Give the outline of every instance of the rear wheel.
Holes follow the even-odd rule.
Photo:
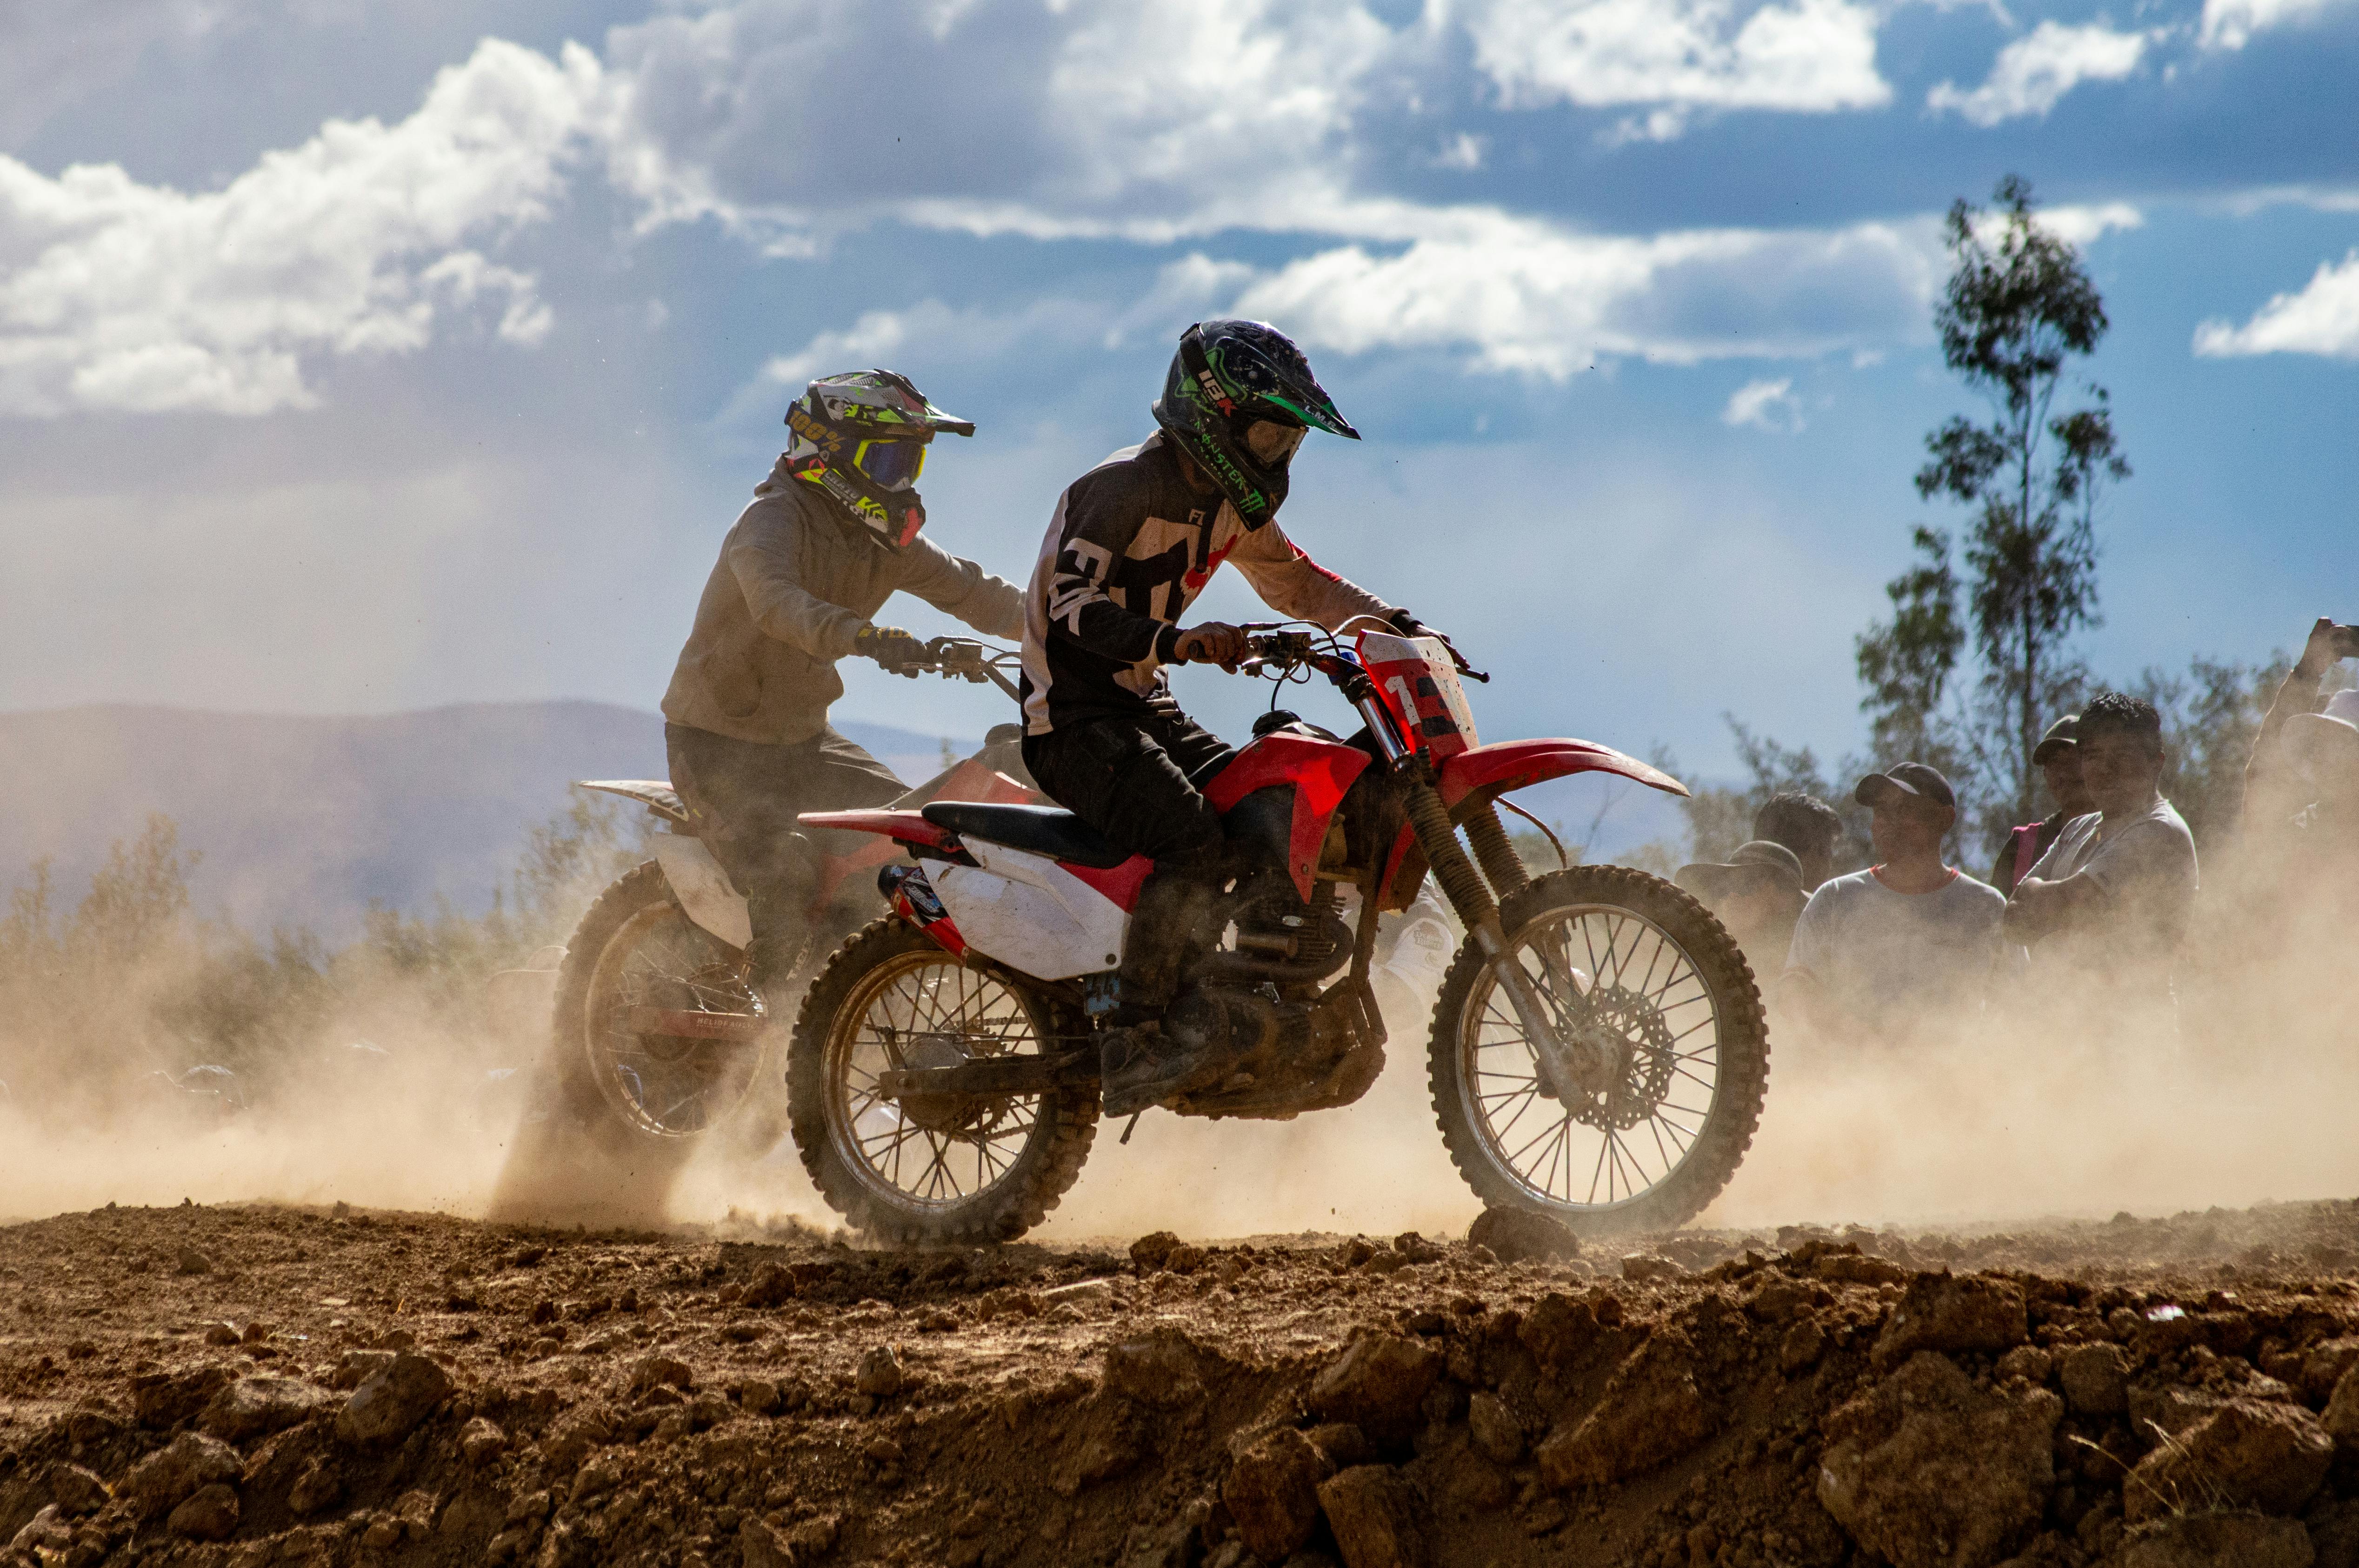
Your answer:
[[[566,1109],[578,1119],[602,1120],[645,1139],[669,1142],[695,1138],[726,1122],[745,1104],[757,1080],[768,1037],[751,1043],[642,1033],[629,1022],[634,1008],[744,1015],[763,1011],[746,982],[744,953],[692,923],[677,900],[658,863],[649,860],[618,880],[592,904],[573,933],[559,978],[550,1039],[559,1091]]]
[[[823,1195],[854,1227],[888,1240],[920,1243],[982,1243],[1012,1239],[1040,1222],[1077,1178],[1094,1135],[1099,1102],[1094,1083],[1030,1094],[886,1098],[877,1090],[877,1076],[887,1068],[944,1066],[982,1056],[1053,1053],[1082,1025],[1052,999],[964,966],[932,940],[897,919],[869,925],[837,951],[805,997],[788,1051],[788,1109],[791,1130],[804,1165]]]
[[[1755,979],[1734,939],[1701,904],[1670,882],[1625,868],[1595,865],[1544,874],[1502,904],[1502,920],[1516,958],[1562,1019],[1582,1020],[1622,1058],[1616,1079],[1603,1091],[1555,1096],[1541,1082],[1535,1048],[1473,942],[1463,946],[1444,980],[1429,1044],[1433,1105],[1453,1162],[1485,1204],[1542,1212],[1583,1234],[1674,1228],[1698,1214],[1727,1184],[1750,1144],[1766,1092],[1768,1051],[1765,1014]],[[1584,984],[1571,970],[1586,976],[1586,1000],[1564,1000]]]

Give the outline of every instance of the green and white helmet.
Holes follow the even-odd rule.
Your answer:
[[[1287,495],[1291,456],[1310,427],[1359,440],[1311,373],[1307,358],[1291,340],[1266,322],[1218,319],[1193,325],[1182,334],[1161,396],[1153,406],[1154,417],[1169,438],[1217,482],[1248,530],[1257,528],[1273,517]]]
[[[810,382],[804,395],[790,406],[785,419],[793,439],[785,458],[791,475],[821,490],[851,519],[867,527],[889,548],[904,548],[918,536],[926,516],[915,486],[923,467],[925,449],[938,431],[973,437],[975,426],[933,406],[906,377],[891,371],[875,369],[824,376]]]

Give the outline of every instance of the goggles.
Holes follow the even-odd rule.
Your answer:
[[[900,438],[886,439],[872,438],[861,441],[853,450],[853,466],[875,483],[886,490],[899,490],[912,485],[922,472],[928,443],[925,439]]]
[[[1266,468],[1281,468],[1287,465],[1307,434],[1307,428],[1299,425],[1289,425],[1266,419],[1255,419],[1248,423],[1244,433],[1245,444],[1255,460]]]

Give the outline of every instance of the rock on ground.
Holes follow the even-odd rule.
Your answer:
[[[1691,1450],[1711,1434],[1714,1422],[1697,1379],[1694,1346],[1677,1330],[1658,1330],[1613,1374],[1596,1405],[1575,1424],[1560,1428],[1541,1444],[1536,1454],[1542,1480],[1557,1489],[1613,1482],[1650,1470]]]
[[[1430,1562],[1422,1525],[1423,1507],[1399,1473],[1383,1465],[1363,1465],[1342,1471],[1320,1486],[1317,1495],[1345,1568],[1424,1568]]]
[[[244,1467],[235,1451],[221,1440],[198,1433],[184,1433],[163,1449],[144,1459],[130,1472],[127,1486],[142,1512],[151,1516],[168,1512],[203,1487],[237,1478]]]
[[[2075,1416],[2102,1418],[2122,1415],[2128,1411],[2128,1364],[2121,1347],[2111,1343],[2098,1342],[2070,1346],[2059,1358],[2057,1366],[2068,1410]]]
[[[1221,1495],[1246,1550],[1265,1563],[1280,1563],[1309,1542],[1321,1515],[1319,1487],[1335,1473],[1327,1454],[1296,1429],[1285,1426],[1270,1433],[1238,1455],[1222,1487]]]
[[[1880,1370],[1898,1366],[1921,1350],[1947,1353],[2000,1352],[2025,1342],[2028,1333],[2026,1303],[2021,1289],[2011,1281],[1976,1276],[1954,1277],[1947,1272],[1917,1274],[1892,1312],[1875,1347],[1874,1358]]]
[[[2061,1410],[2058,1397],[2045,1390],[1979,1390],[1955,1364],[1941,1355],[1921,1350],[1869,1393],[1832,1413],[1825,1423],[1831,1442],[1822,1455],[1815,1492],[1821,1503],[1859,1546],[1900,1568],[1980,1568],[2000,1562],[2038,1526],[2054,1483],[2051,1444]]]
[[[2136,1465],[2124,1484],[2125,1518],[2133,1523],[2177,1513],[2245,1508],[2274,1515],[2296,1514],[2311,1499],[2325,1478],[2334,1455],[2334,1443],[2318,1421],[2299,1406],[2234,1400],[2174,1439],[2159,1444]]]
[[[1523,1209],[1494,1207],[1485,1209],[1473,1222],[1467,1236],[1468,1243],[1485,1247],[1503,1263],[1556,1260],[1578,1256],[1582,1248],[1570,1229],[1547,1216]]]
[[[300,1422],[326,1401],[328,1395],[310,1384],[292,1378],[266,1376],[243,1378],[228,1385],[209,1402],[198,1419],[201,1430],[238,1445]]]
[[[1200,1367],[1202,1352],[1183,1332],[1165,1325],[1145,1336],[1119,1342],[1106,1351],[1102,1383],[1108,1393],[1157,1408],[1177,1409],[1201,1399],[1205,1391]]]
[[[1406,1443],[1421,1421],[1421,1404],[1440,1371],[1440,1358],[1421,1343],[1399,1336],[1378,1334],[1358,1339],[1313,1379],[1306,1402],[1326,1421],[1353,1423],[1380,1445]]]
[[[174,1534],[195,1540],[212,1541],[224,1540],[235,1531],[241,1516],[237,1493],[227,1484],[215,1483],[201,1487],[173,1509],[168,1519],[168,1527]]]
[[[402,1351],[384,1368],[357,1388],[337,1418],[336,1433],[342,1441],[361,1448],[383,1448],[406,1438],[451,1391],[451,1379],[440,1365],[429,1358]]]
[[[2295,1521],[2246,1513],[2212,1513],[2178,1517],[2138,1527],[2126,1540],[2116,1560],[2118,1568],[2311,1568],[2317,1559],[2308,1530]]]

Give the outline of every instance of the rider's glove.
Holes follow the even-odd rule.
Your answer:
[[[1440,634],[1417,619],[1412,612],[1405,609],[1396,610],[1388,619],[1391,625],[1404,637],[1435,636]]]
[[[916,666],[926,655],[926,644],[900,628],[867,625],[855,633],[853,651],[855,654],[873,659],[887,671],[915,678],[918,672]]]

